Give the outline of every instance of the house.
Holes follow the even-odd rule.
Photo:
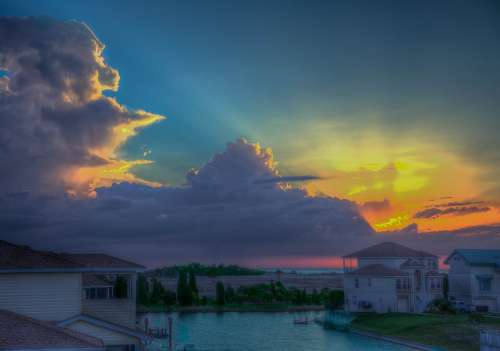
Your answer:
[[[4,241],[0,241],[0,310],[5,310],[31,319],[35,321],[48,322],[57,327],[101,340],[107,350],[140,350],[149,338],[146,334],[136,328],[136,274],[145,270],[143,266],[104,254],[73,254],[38,251],[26,246],[17,245]],[[121,288],[117,291],[117,281],[121,281]]]
[[[429,303],[435,299],[442,297],[442,277],[438,269],[438,257],[432,254],[412,249],[393,242],[384,242],[347,255],[343,257],[344,267],[344,282],[345,304],[346,310],[355,312],[366,311],[372,311],[380,313],[393,312],[423,312]]]
[[[444,262],[449,265],[449,271],[448,275],[449,283],[449,299],[460,309],[468,310],[498,312],[500,311],[500,250],[462,249],[455,249]]]

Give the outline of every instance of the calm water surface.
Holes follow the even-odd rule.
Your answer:
[[[413,349],[351,334],[327,330],[314,323],[306,325],[293,325],[293,319],[299,319],[321,317],[323,312],[275,313],[247,313],[228,312],[224,313],[170,313],[153,313],[141,315],[141,323],[147,316],[150,326],[159,327],[166,327],[168,315],[173,318],[174,348],[187,344],[193,344],[197,349],[218,351],[222,350],[241,351],[374,351],[382,350],[387,351],[409,351]],[[167,342],[154,342],[149,349],[154,350],[167,349]]]

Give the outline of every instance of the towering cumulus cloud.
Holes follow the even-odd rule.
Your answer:
[[[1,192],[14,191],[46,192],[61,189],[80,195],[94,195],[95,188],[104,185],[110,185],[115,181],[146,182],[137,178],[129,172],[130,167],[147,161],[125,161],[117,158],[116,151],[137,129],[158,121],[164,117],[141,111],[129,111],[114,99],[103,95],[106,90],[117,91],[120,78],[118,72],[105,63],[102,53],[104,46],[86,25],[75,21],[62,22],[46,18],[0,18],[0,141],[0,163],[2,167],[0,174]]]
[[[16,238],[26,237],[28,241],[41,243],[49,238],[58,238],[56,242],[64,248],[114,250],[149,264],[179,260],[228,261],[255,260],[272,257],[332,256],[338,253],[350,244],[354,247],[361,241],[370,238],[373,231],[369,225],[359,214],[356,205],[350,201],[327,197],[310,197],[302,190],[290,187],[284,182],[257,182],[262,179],[279,179],[280,175],[273,159],[272,151],[240,139],[228,144],[224,151],[216,155],[200,169],[188,171],[185,185],[181,187],[152,187],[144,185],[126,183],[116,184],[111,187],[97,189],[97,197],[88,199],[51,199],[17,195],[3,200],[9,207],[3,225],[10,228],[11,235]],[[26,211],[31,208],[42,209],[34,212]]]

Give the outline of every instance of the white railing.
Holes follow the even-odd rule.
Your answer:
[[[480,333],[480,340],[481,350],[486,349],[487,346],[489,349],[494,348],[500,350],[500,330],[481,330]]]

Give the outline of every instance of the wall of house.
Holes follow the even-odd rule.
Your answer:
[[[458,301],[462,301],[466,304],[471,304],[471,268],[463,258],[459,255],[455,254],[450,258],[449,265],[448,279],[449,281],[449,297],[454,299]]]
[[[132,274],[127,277],[130,279],[130,292],[131,294],[129,298],[121,299],[87,299],[83,298],[82,309],[83,313],[101,319],[131,328],[135,328],[136,324],[136,274]]]
[[[65,319],[77,315],[81,313],[81,273],[21,273],[13,274],[0,274],[0,309],[4,309],[8,310],[42,320],[48,320],[52,321]]]
[[[136,350],[140,350],[141,343],[138,338],[127,335],[122,334],[102,327],[96,326],[87,322],[83,321],[78,321],[66,327],[78,332],[98,338],[102,340],[105,346],[118,345],[136,345]]]
[[[370,278],[366,277],[360,277],[345,275],[344,280],[345,308],[349,311],[353,312],[362,311],[372,311],[380,313],[395,312],[398,310],[398,304],[396,292],[396,279],[389,277],[374,277]],[[360,306],[360,301],[366,301],[371,303],[371,309],[365,309]],[[356,278],[359,282],[359,287],[356,287]]]
[[[472,266],[470,269],[470,279],[471,293],[472,297],[471,302],[473,306],[488,306],[490,311],[496,312],[500,311],[499,305],[500,295],[500,275],[496,271],[494,267],[481,267]],[[487,291],[481,291],[479,288],[479,280],[475,277],[479,275],[489,275],[493,276],[491,283],[491,290]]]

